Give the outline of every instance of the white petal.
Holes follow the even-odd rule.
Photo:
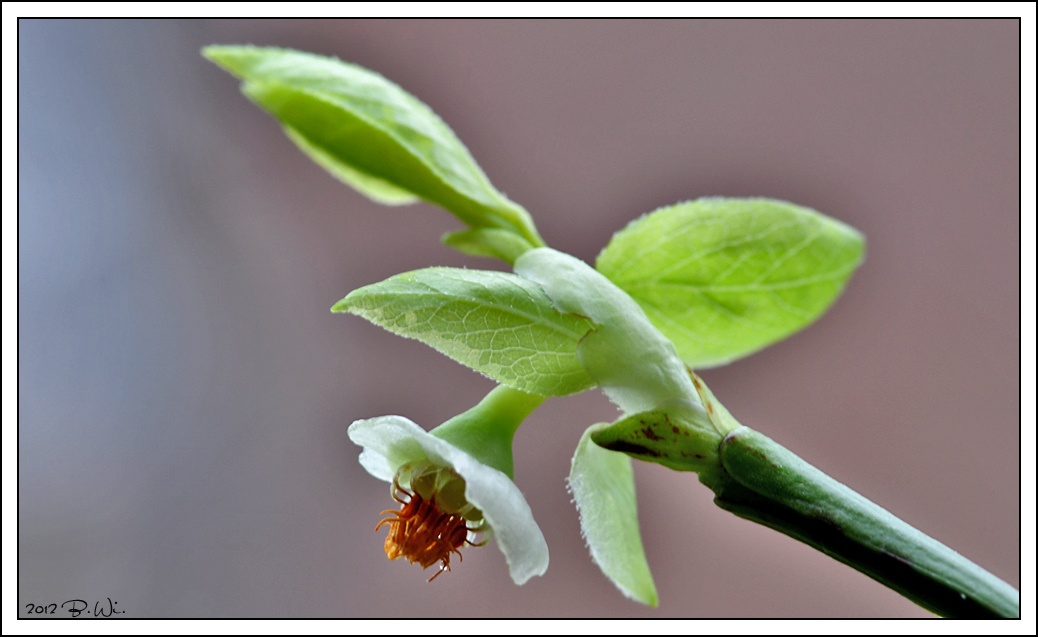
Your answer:
[[[521,585],[535,575],[542,575],[548,567],[548,548],[528,504],[516,485],[502,472],[479,462],[467,453],[430,434],[409,419],[399,416],[385,416],[354,422],[347,432],[353,442],[364,447],[360,460],[365,469],[375,477],[390,482],[403,464],[427,461],[453,468],[466,482],[465,498],[483,512],[485,520],[493,530],[494,537],[508,564],[512,580]]]

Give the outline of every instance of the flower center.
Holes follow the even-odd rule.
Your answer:
[[[375,530],[387,524],[391,527],[385,543],[386,555],[392,560],[403,557],[426,568],[440,561],[441,569],[430,578],[430,582],[445,570],[449,571],[451,554],[456,553],[460,562],[462,556],[458,549],[465,545],[482,546],[486,541],[475,543],[469,540],[469,533],[483,532],[485,525],[481,523],[470,529],[467,522],[482,520],[482,513],[464,500],[464,480],[450,469],[428,465],[416,468],[404,466],[393,480],[393,499],[402,504],[400,511],[386,510],[381,513],[395,516],[380,520]],[[405,473],[410,473],[411,491],[400,486],[399,480]]]

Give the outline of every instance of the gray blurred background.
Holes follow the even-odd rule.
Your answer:
[[[210,43],[280,45],[341,57],[380,72],[426,102],[453,128],[497,187],[530,210],[548,244],[591,262],[616,229],[655,207],[702,196],[769,196],[809,206],[857,227],[868,238],[867,259],[837,303],[818,323],[778,345],[702,376],[735,416],[1017,587],[1019,583],[1019,33],[1016,21],[343,21],[21,21],[19,32],[19,603],[112,598],[130,616],[907,617],[928,615],[892,591],[792,539],[724,513],[694,477],[638,462],[636,473],[643,538],[661,598],[656,611],[626,600],[590,561],[564,480],[581,431],[618,413],[598,391],[547,401],[516,435],[516,476],[549,543],[552,562],[546,575],[516,588],[496,546],[464,550],[464,561],[429,585],[419,567],[387,560],[374,523],[391,503],[388,486],[363,472],[345,429],[353,419],[401,413],[428,429],[479,401],[493,383],[419,343],[398,338],[356,317],[330,314],[329,306],[353,289],[403,271],[434,265],[502,268],[439,245],[438,237],[461,224],[432,206],[381,208],[339,183],[298,152],[272,119],[239,94],[237,81],[198,55]]]

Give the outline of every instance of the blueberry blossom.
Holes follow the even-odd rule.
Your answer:
[[[492,536],[504,554],[513,580],[519,585],[548,569],[548,547],[525,499],[513,480],[511,441],[518,424],[545,399],[501,385],[496,388],[475,407],[428,432],[402,416],[385,416],[353,422],[347,433],[352,441],[364,448],[359,461],[370,474],[392,484],[392,497],[402,505],[401,511],[385,511],[393,516],[379,522],[391,527],[385,544],[389,559],[403,557],[426,568],[438,562],[442,565],[430,581],[450,567],[450,556],[466,545],[481,546]],[[480,533],[486,538],[481,542],[474,542]]]

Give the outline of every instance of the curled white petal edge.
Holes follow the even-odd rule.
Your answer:
[[[426,460],[453,468],[466,482],[465,498],[483,512],[485,520],[493,530],[494,537],[508,564],[511,577],[517,585],[522,585],[532,577],[543,575],[547,568],[549,559],[547,545],[528,504],[518,487],[502,472],[479,462],[467,453],[430,434],[409,419],[399,416],[383,416],[375,418],[355,421],[349,428],[348,435],[354,443],[365,448],[360,457],[361,465],[374,477],[391,482],[397,471],[404,464]]]

